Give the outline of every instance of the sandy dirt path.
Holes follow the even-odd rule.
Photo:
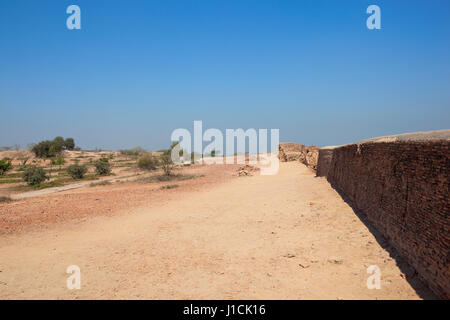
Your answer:
[[[387,250],[382,247],[365,225],[323,178],[316,178],[310,170],[298,163],[282,163],[279,174],[272,176],[258,176],[236,178],[222,184],[214,185],[207,191],[186,193],[182,198],[141,209],[135,209],[133,213],[109,217],[99,216],[80,223],[58,225],[50,229],[0,237],[0,298],[53,299],[258,299],[414,299],[430,297],[429,292],[420,285],[413,288]],[[369,290],[366,286],[368,265],[379,265],[382,274],[380,290]],[[81,290],[68,290],[66,286],[68,265],[79,265],[82,285]]]

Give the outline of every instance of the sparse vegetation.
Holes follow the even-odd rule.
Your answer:
[[[58,165],[60,168],[61,170],[61,166],[65,164],[66,161],[65,161],[64,157],[60,156],[56,157],[51,159],[51,164],[54,165]]]
[[[141,183],[152,183],[170,181],[180,181],[187,180],[200,177],[202,177],[205,175],[185,174],[177,174],[171,175],[161,174],[159,175],[153,175],[144,177],[140,177],[134,180],[134,182]]]
[[[87,169],[85,166],[76,164],[72,164],[74,165],[70,165],[67,169],[67,173],[74,179],[83,179],[87,171]]]
[[[107,175],[111,173],[111,166],[109,162],[107,161],[110,159],[106,158],[102,158],[100,159],[94,163],[94,165],[96,169],[96,173],[99,175]]]
[[[169,184],[171,185],[167,185],[161,186],[160,190],[161,189],[171,189],[179,187],[179,185],[177,184]]]
[[[26,168],[23,174],[23,179],[28,185],[33,186],[38,186],[44,181],[49,179],[44,168],[43,168],[39,166],[33,166],[35,165],[27,167]]]
[[[121,154],[125,156],[133,157],[137,157],[141,155],[142,155],[147,152],[146,150],[141,147],[138,146],[131,149],[121,150],[120,151]]]
[[[175,167],[175,165],[173,161],[171,156],[172,150],[178,146],[179,142],[173,142],[168,150],[165,151],[160,157],[160,163],[165,175],[169,176],[172,175],[173,170]]]
[[[106,180],[103,181],[95,182],[89,184],[90,187],[101,186],[110,185],[111,183],[110,181]]]
[[[22,182],[22,179],[1,179],[0,182],[0,184],[17,183]]]
[[[145,153],[147,154],[143,154],[138,160],[137,164],[139,168],[146,170],[154,170],[157,168],[158,162],[156,158],[150,153]]]
[[[9,158],[2,158],[4,159],[0,160],[0,176],[3,176],[5,173],[13,168],[11,161]]]
[[[162,155],[161,154],[160,160],[161,166],[163,170],[165,175],[169,176],[172,175],[172,172],[175,166],[175,165],[172,160],[171,157],[170,153],[166,153]]]

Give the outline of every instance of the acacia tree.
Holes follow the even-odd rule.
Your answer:
[[[73,138],[66,138],[64,142],[64,148],[67,150],[73,150],[75,147],[75,143]]]
[[[165,175],[170,176],[175,166],[171,158],[171,154],[166,152],[162,155],[161,154],[160,163]]]
[[[167,150],[161,155],[160,159],[160,163],[165,175],[169,176],[172,174],[174,167],[175,169],[175,164],[172,160],[171,154],[173,149],[178,146],[179,142],[173,142],[168,150]]]

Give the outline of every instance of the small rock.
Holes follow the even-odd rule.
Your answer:
[[[337,258],[329,258],[328,261],[330,263],[337,264],[341,264],[343,263],[343,259]]]
[[[299,266],[303,268],[308,268],[309,266],[310,265],[306,264],[299,263]]]

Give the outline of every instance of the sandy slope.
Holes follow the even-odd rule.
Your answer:
[[[79,298],[222,299],[356,299],[413,299],[430,296],[427,290],[419,286],[413,289],[387,251],[383,249],[364,224],[323,178],[316,178],[303,164],[282,162],[279,175],[235,178],[200,192],[187,192],[178,198],[134,210],[133,214],[93,217],[82,223],[57,225],[47,229],[0,237],[0,298]],[[366,268],[370,265],[379,265],[382,273],[382,287],[379,291],[366,289]],[[69,291],[66,287],[66,267],[73,264],[81,267],[82,289]]]

